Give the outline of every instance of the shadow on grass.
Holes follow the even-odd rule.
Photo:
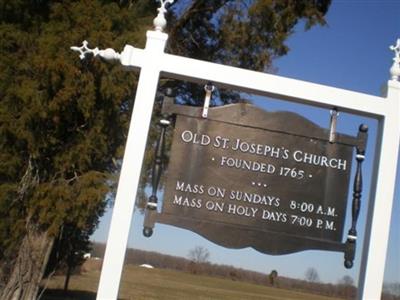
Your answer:
[[[62,289],[47,289],[44,293],[40,299],[43,300],[92,300],[96,299],[96,293],[88,291],[70,291],[64,292],[64,290]]]

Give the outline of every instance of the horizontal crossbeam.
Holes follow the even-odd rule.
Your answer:
[[[160,54],[158,67],[161,71],[161,75],[170,78],[202,84],[211,81],[219,87],[237,90],[258,95],[277,98],[310,105],[326,108],[336,107],[343,112],[355,113],[370,117],[379,118],[386,115],[387,111],[387,103],[385,103],[385,98],[327,86],[265,73],[257,72],[240,68],[163,53],[164,54]],[[126,67],[135,69],[140,68],[145,64],[147,59],[151,59],[147,51],[129,46],[127,46],[122,54],[121,62]]]

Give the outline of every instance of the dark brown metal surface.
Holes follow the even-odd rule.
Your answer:
[[[269,113],[247,104],[240,104],[210,109],[208,119],[200,119],[201,108],[187,107],[165,103],[164,112],[177,113],[173,142],[167,174],[167,181],[163,200],[162,213],[158,215],[157,221],[191,230],[198,233],[220,245],[233,248],[252,247],[264,253],[281,254],[310,249],[320,249],[343,251],[344,247],[342,243],[350,172],[354,147],[359,141],[354,137],[337,134],[335,143],[329,143],[329,131],[319,127],[301,116],[291,113]]]

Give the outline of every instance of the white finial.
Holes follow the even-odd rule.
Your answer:
[[[73,46],[69,48],[73,50],[74,51],[79,52],[80,54],[79,56],[81,60],[85,58],[86,54],[91,53],[95,56],[98,54],[99,50],[97,47],[95,49],[91,49],[86,46],[88,46],[88,42],[85,40],[84,40],[81,47],[79,47]]]
[[[86,56],[86,54],[90,54],[91,53],[94,57],[98,56],[98,55],[107,60],[111,60],[115,59],[116,60],[120,59],[120,54],[118,53],[114,50],[110,48],[108,48],[104,50],[99,50],[98,47],[97,47],[93,49],[88,48],[88,43],[86,40],[82,42],[82,46],[80,47],[73,46],[69,48],[80,53],[79,57],[82,61]]]
[[[395,57],[394,59],[400,60],[400,39],[397,39],[395,47],[394,45],[390,46],[390,50],[394,51],[395,53]]]
[[[390,50],[394,51],[395,55],[393,59],[393,64],[391,68],[390,67],[391,79],[395,81],[399,81],[400,75],[400,39],[397,39],[396,44],[396,45],[388,47],[390,48]]]
[[[175,1],[173,0],[157,0],[159,1],[161,5],[160,8],[156,9],[158,10],[158,14],[156,18],[153,20],[153,24],[155,28],[156,31],[160,31],[162,32],[166,26],[167,22],[165,18],[165,14],[167,11],[166,7],[165,9],[166,4],[171,4]]]

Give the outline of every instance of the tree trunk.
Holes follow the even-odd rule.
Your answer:
[[[15,300],[36,299],[39,288],[39,285],[44,273],[52,248],[54,242],[54,238],[48,236],[47,232],[41,232],[37,230],[32,226],[29,226],[27,233],[22,242],[16,260],[13,270],[5,287],[1,295],[0,300]]]
[[[67,269],[66,276],[64,284],[64,292],[65,294],[68,290],[69,283],[72,271],[72,267],[70,263],[70,261],[68,261],[67,264]]]

